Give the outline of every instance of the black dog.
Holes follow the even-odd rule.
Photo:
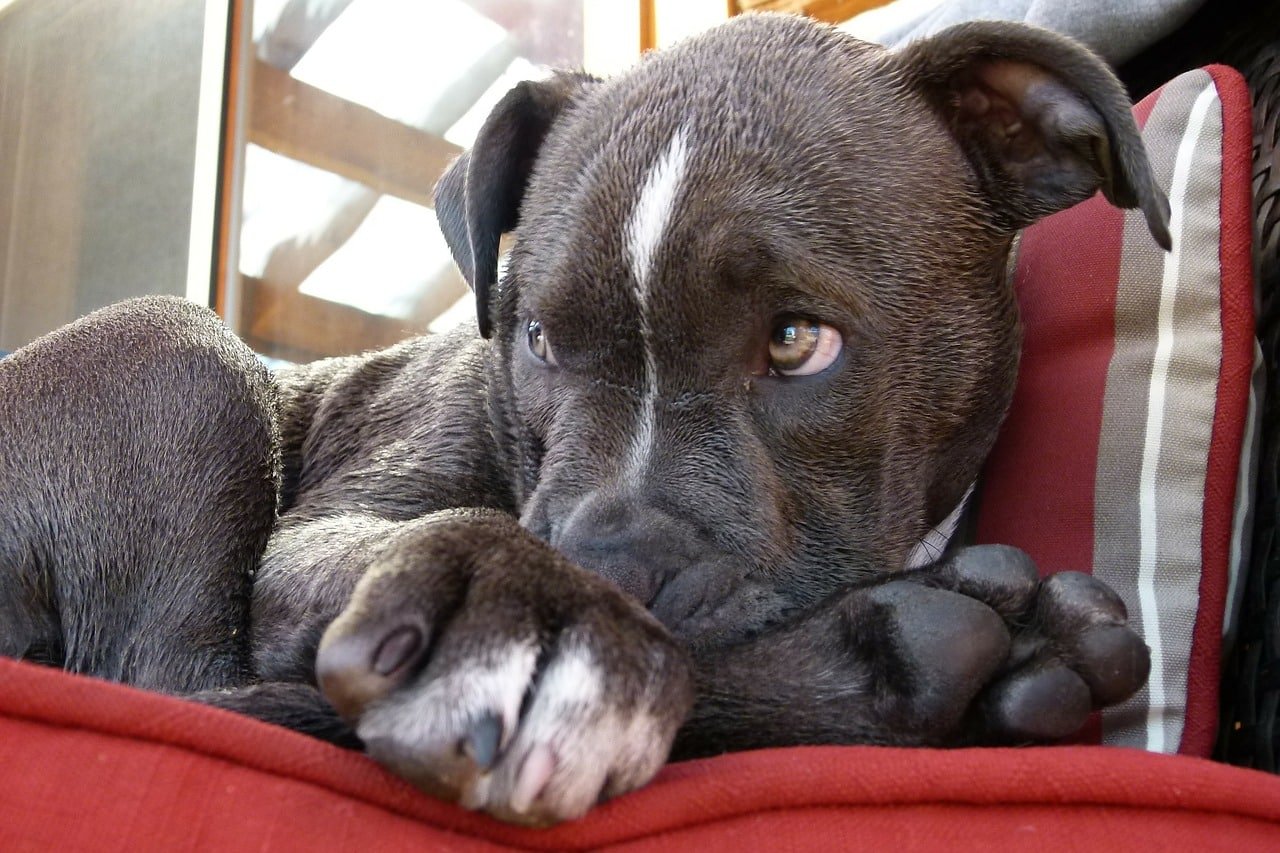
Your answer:
[[[355,745],[424,787],[511,820],[542,822],[580,815],[599,799],[643,785],[669,756],[795,743],[961,744],[1052,740],[1075,732],[1091,708],[1123,700],[1145,682],[1148,655],[1112,591],[1082,574],[1039,580],[1024,554],[998,547],[967,548],[922,569],[905,569],[920,538],[955,508],[977,476],[1011,397],[1020,336],[1005,266],[1015,230],[1102,189],[1116,205],[1141,207],[1157,240],[1167,245],[1167,204],[1155,186],[1121,86],[1097,59],[1070,41],[1019,25],[967,24],[893,54],[793,17],[740,18],[605,82],[571,74],[514,88],[436,191],[441,226],[478,299],[480,330],[414,339],[381,353],[319,362],[271,375],[206,311],[173,299],[144,299],[100,311],[0,361],[0,652],[201,699]],[[520,226],[504,280],[496,282],[499,236]]]

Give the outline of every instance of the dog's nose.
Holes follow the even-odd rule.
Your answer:
[[[551,544],[577,564],[604,576],[647,607],[651,605],[663,583],[690,561],[689,546],[692,538],[688,529],[673,517],[636,499],[597,491],[583,499],[553,535]]]

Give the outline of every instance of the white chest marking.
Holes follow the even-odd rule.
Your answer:
[[[663,153],[651,167],[643,182],[625,231],[626,250],[631,266],[645,357],[644,388],[636,434],[628,456],[627,473],[634,476],[642,471],[652,450],[657,393],[657,375],[653,336],[649,318],[649,302],[652,267],[665,233],[684,179],[688,158],[687,131],[682,126],[672,137]]]
[[[958,504],[946,518],[922,537],[909,554],[905,567],[907,570],[921,568],[941,559],[958,527],[964,512],[973,493],[976,484],[971,484],[960,500]]]

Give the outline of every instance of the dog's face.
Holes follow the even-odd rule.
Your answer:
[[[894,54],[792,17],[746,17],[642,62],[632,73],[607,83],[570,75],[516,89],[494,112],[473,149],[441,182],[436,202],[446,236],[477,292],[482,329],[495,337],[494,417],[511,440],[523,524],[580,564],[610,577],[691,643],[730,642],[815,602],[864,573],[898,569],[921,536],[951,511],[976,476],[1011,397],[1018,345],[1016,309],[1003,271],[1015,229],[1104,188],[1116,203],[1143,206],[1157,236],[1165,217],[1118,83],[1089,54],[1061,39],[1021,27],[977,24]],[[517,242],[492,299],[498,235],[518,222]]]

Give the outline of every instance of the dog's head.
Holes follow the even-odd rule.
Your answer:
[[[794,17],[747,16],[643,61],[627,75],[605,82],[574,74],[518,86],[494,109],[471,151],[450,168],[437,189],[437,210],[445,236],[475,292],[481,331],[495,340],[494,417],[511,449],[523,525],[641,599],[678,634],[694,642],[727,642],[820,599],[864,573],[900,568],[920,537],[950,512],[976,477],[1011,398],[1019,345],[1016,310],[1004,267],[1015,230],[1102,190],[1117,206],[1141,207],[1156,239],[1167,246],[1167,203],[1154,183],[1123,89],[1099,60],[1071,41],[1024,26],[990,23],[963,25],[894,53]],[[499,237],[519,227],[502,282],[497,281]]]

